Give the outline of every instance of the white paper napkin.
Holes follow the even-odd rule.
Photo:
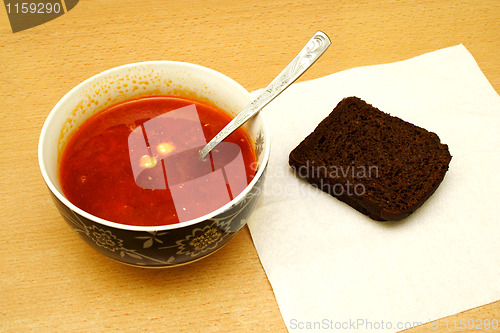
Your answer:
[[[290,331],[395,332],[500,299],[500,206],[499,202],[500,128],[500,98],[482,73],[472,56],[462,44],[396,63],[351,69],[315,80],[294,84],[263,111],[268,121],[272,138],[271,156],[263,195],[256,210],[248,223],[258,254],[272,286],[285,323]],[[386,112],[434,132],[447,144],[453,157],[444,180],[431,198],[410,217],[399,222],[376,222],[331,196],[316,189],[294,175],[288,165],[288,155],[344,97],[357,96]]]

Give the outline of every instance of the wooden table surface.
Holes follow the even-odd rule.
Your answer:
[[[213,331],[242,332],[283,332],[287,330],[246,226],[225,248],[208,258],[187,266],[161,270],[138,269],[117,263],[97,253],[72,233],[52,203],[38,168],[37,155],[38,137],[45,118],[56,103],[67,91],[88,77],[115,66],[138,61],[165,59],[192,62],[215,69],[233,78],[250,91],[263,87],[287,64],[315,31],[324,30],[334,42],[329,50],[300,80],[311,79],[354,67],[402,60],[431,51],[462,43],[468,48],[495,89],[500,93],[500,0],[419,0],[251,1],[187,1],[83,0],[63,16],[28,30],[12,33],[4,6],[0,7],[0,106],[1,110],[0,147],[1,172],[0,203],[0,332],[51,331],[209,332]],[[500,319],[500,301],[447,317],[449,323],[463,319]],[[425,327],[410,332],[436,332]],[[452,325],[446,332],[464,332]]]

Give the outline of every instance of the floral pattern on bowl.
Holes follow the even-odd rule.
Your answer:
[[[242,199],[227,210],[217,216],[195,224],[168,230],[159,229],[154,231],[140,231],[115,228],[97,223],[86,218],[64,205],[56,196],[52,195],[54,201],[64,219],[77,234],[88,244],[99,252],[111,258],[130,265],[145,267],[167,267],[181,265],[204,257],[216,251],[224,245],[245,225],[248,218],[255,207],[260,196],[265,175],[264,173],[252,189]]]

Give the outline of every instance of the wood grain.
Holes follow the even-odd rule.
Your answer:
[[[41,331],[219,332],[285,332],[286,328],[279,312],[272,290],[260,263],[247,227],[222,250],[202,261],[180,268],[161,270],[138,269],[116,263],[98,254],[75,236],[65,224],[51,201],[38,169],[37,158],[37,142],[42,124],[49,111],[65,93],[84,79],[111,67],[137,61],[164,59],[192,62],[213,68],[235,79],[250,91],[265,86],[288,62],[316,30],[323,30],[332,37],[333,46],[300,80],[308,80],[353,67],[398,61],[438,49],[462,43],[468,48],[495,89],[500,93],[500,24],[500,2],[496,0],[422,0],[408,1],[384,0],[288,1],[284,0],[231,2],[216,0],[193,2],[186,1],[82,0],[74,9],[59,18],[34,28],[16,33],[11,32],[4,6],[0,7],[0,95],[1,99],[0,158],[0,215],[1,253],[0,272],[0,332]],[[460,313],[439,321],[441,331],[446,320],[475,319],[500,319],[500,301]],[[407,332],[437,332],[425,325]],[[452,327],[444,332],[464,332]]]

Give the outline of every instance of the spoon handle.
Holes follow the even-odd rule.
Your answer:
[[[227,125],[200,151],[200,157],[205,158],[211,150],[243,124],[256,114],[295,81],[322,55],[331,44],[330,40],[325,33],[318,31],[307,43],[301,51],[297,55],[271,83],[251,102]]]

